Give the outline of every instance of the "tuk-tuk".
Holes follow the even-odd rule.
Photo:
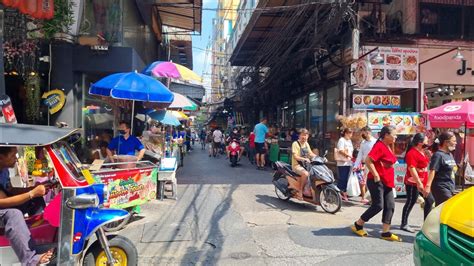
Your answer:
[[[45,250],[56,247],[56,260],[52,264],[63,265],[137,265],[138,253],[134,244],[126,237],[119,235],[106,235],[103,228],[107,224],[127,218],[129,214],[126,210],[111,209],[102,207],[108,197],[106,184],[93,184],[90,172],[80,162],[68,144],[62,140],[77,132],[73,129],[62,129],[45,126],[14,124],[0,124],[0,146],[43,146],[53,163],[60,192],[40,214],[31,217],[25,218],[37,250]],[[18,259],[0,228],[0,265],[10,265],[19,264]]]

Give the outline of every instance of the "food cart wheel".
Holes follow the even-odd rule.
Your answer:
[[[108,232],[112,232],[117,231],[124,228],[127,225],[134,213],[133,210],[133,208],[126,208],[125,210],[129,212],[130,214],[125,218],[121,220],[116,221],[111,223],[109,223],[103,226],[104,231]]]
[[[123,266],[134,265],[132,266],[138,265],[138,253],[136,248],[132,242],[129,239],[119,235],[113,236],[107,236],[109,242],[110,250],[115,260],[115,265]],[[83,261],[83,265],[107,265],[107,257],[98,240],[89,248],[86,254]]]

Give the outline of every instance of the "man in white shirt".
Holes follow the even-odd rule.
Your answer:
[[[213,133],[213,155],[215,158],[218,152],[219,147],[220,148],[222,144],[221,145],[223,138],[223,133],[218,129],[220,128],[216,128]]]
[[[368,203],[368,202],[365,198],[367,176],[368,172],[364,165],[364,163],[369,153],[377,140],[372,134],[370,127],[364,127],[361,131],[361,135],[363,139],[362,143],[361,143],[359,152],[355,162],[353,170],[356,171],[363,171],[361,176],[362,180],[359,180],[361,191],[361,198],[362,196],[361,202]]]

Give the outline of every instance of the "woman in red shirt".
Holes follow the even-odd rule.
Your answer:
[[[401,229],[405,231],[413,233],[415,232],[408,224],[408,217],[417,200],[419,194],[422,193],[426,185],[428,178],[427,168],[429,163],[430,157],[427,150],[423,150],[428,146],[428,138],[423,134],[417,133],[413,138],[407,149],[405,160],[407,168],[405,179],[405,184],[407,196],[406,197],[406,202],[403,208],[402,215]],[[425,198],[424,213],[425,220],[430,211],[434,202],[434,199],[431,193]]]
[[[390,126],[384,126],[380,132],[378,141],[374,145],[372,149],[369,153],[366,160],[366,166],[369,170],[367,185],[371,195],[372,201],[371,205],[351,227],[353,232],[360,236],[368,236],[367,232],[363,228],[364,224],[381,211],[383,210],[382,219],[383,224],[382,229],[381,238],[385,240],[394,241],[401,241],[401,238],[390,232],[391,221],[393,216],[395,204],[393,192],[394,184],[394,165],[397,161],[392,148],[396,138],[395,128]]]

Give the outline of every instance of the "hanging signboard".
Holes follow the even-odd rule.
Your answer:
[[[64,107],[66,99],[65,95],[63,91],[58,89],[57,89],[49,91],[43,94],[42,99],[44,99],[44,103],[49,107],[49,110],[50,114],[54,114],[61,110]]]
[[[378,52],[377,50],[368,55],[368,58],[372,67],[371,68],[372,75],[368,87],[393,88],[418,88],[418,81],[419,75],[418,71],[419,57],[419,51],[417,48],[391,47],[379,47]],[[358,65],[353,63],[352,68],[353,72],[352,83],[357,84],[356,70]],[[364,46],[361,50],[361,54],[364,54],[372,50],[377,47],[371,46]]]
[[[394,126],[397,134],[404,135],[416,134],[418,132],[423,132],[425,129],[425,120],[423,116],[419,113],[403,113],[393,112],[389,113],[379,112],[368,112],[368,126],[375,132],[379,131],[385,126]]]
[[[353,108],[356,109],[399,109],[401,100],[399,95],[366,95],[354,94],[352,98],[353,98]]]
[[[15,114],[10,98],[8,95],[3,95],[1,96],[0,97],[0,123],[11,123],[16,124],[17,120]]]

